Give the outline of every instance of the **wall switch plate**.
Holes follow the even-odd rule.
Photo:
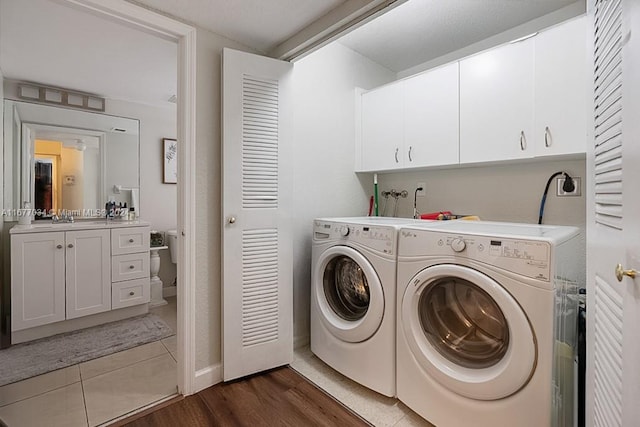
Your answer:
[[[565,182],[565,178],[563,177],[557,179],[557,197],[577,196],[581,196],[581,179],[578,177],[572,177],[574,182],[575,188],[573,192],[566,192],[562,189]]]
[[[420,197],[425,197],[426,195],[426,183],[422,182],[420,182],[416,184],[416,188],[420,188],[421,186],[422,190],[421,191],[417,191],[416,195]]]

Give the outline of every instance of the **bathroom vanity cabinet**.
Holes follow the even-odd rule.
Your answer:
[[[17,226],[11,229],[11,331],[15,332],[57,323],[64,330],[69,328],[64,325],[74,319],[84,318],[118,309],[148,303],[150,298],[149,279],[149,226],[138,221],[117,223],[101,221],[97,223],[49,224],[35,224],[31,226]],[[59,328],[50,326],[37,336],[59,333]],[[74,325],[83,326],[76,320]],[[113,321],[112,316],[105,321]]]

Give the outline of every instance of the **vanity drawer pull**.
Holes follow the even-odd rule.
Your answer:
[[[129,267],[130,269],[134,269],[136,267],[134,265],[130,265]]]
[[[129,243],[134,243],[134,239],[132,238],[130,238],[129,241]]]
[[[75,246],[72,244],[68,244],[68,248],[72,248]]]
[[[130,291],[129,294],[130,296],[134,296],[135,294],[135,292],[134,291]]]

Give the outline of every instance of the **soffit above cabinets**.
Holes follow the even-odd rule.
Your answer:
[[[409,0],[341,38],[341,43],[393,71],[399,73],[503,32],[572,5],[578,6],[574,10],[584,12],[584,1],[566,0]],[[558,23],[544,23],[540,28]]]

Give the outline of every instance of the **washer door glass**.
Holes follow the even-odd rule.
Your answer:
[[[419,271],[405,286],[399,316],[400,327],[399,332],[418,365],[433,379],[449,390],[466,397],[481,400],[493,400],[505,398],[520,390],[530,379],[536,366],[537,352],[533,331],[526,315],[520,305],[506,289],[503,284],[512,289],[524,285],[501,275],[502,284],[484,272],[457,264],[437,264]],[[400,262],[397,269],[406,268]]]
[[[492,366],[499,362],[507,352],[509,344],[509,328],[503,313],[495,301],[479,287],[464,279],[455,277],[438,278],[420,297],[418,305],[421,326],[428,340],[441,355],[460,366],[479,369]]]
[[[381,325],[385,308],[385,299],[381,281],[371,261],[364,256],[359,250],[346,246],[338,245],[329,248],[321,253],[315,262],[312,274],[312,306],[324,326],[336,337],[345,342],[361,342],[372,337]],[[380,260],[376,266],[382,270],[388,276],[393,265],[389,262]]]
[[[366,276],[361,266],[351,258],[347,256],[339,256],[332,259],[325,268],[323,279],[323,288],[328,304],[335,313],[342,318],[348,321],[358,320],[365,316],[369,306],[370,300],[370,291]]]

